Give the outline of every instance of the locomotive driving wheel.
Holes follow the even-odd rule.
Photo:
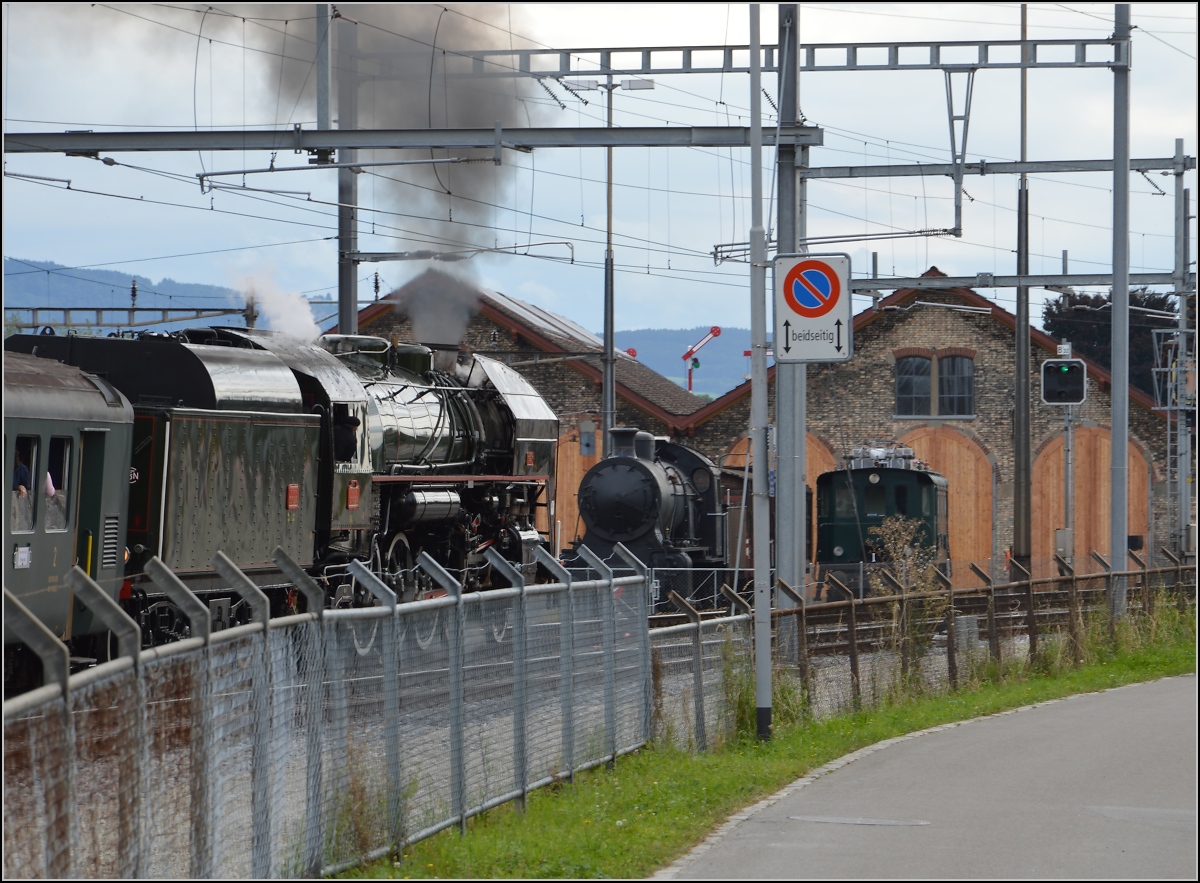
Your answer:
[[[416,615],[416,620],[413,624],[413,635],[420,650],[429,650],[437,642],[442,632],[442,611],[440,609]],[[446,592],[435,586],[430,578],[423,574],[413,574],[417,585],[414,600],[421,600],[444,596]]]
[[[389,576],[401,602],[409,602],[444,596],[445,592],[436,586],[428,576],[417,571],[414,564],[415,555],[404,533],[399,532],[390,541],[384,559]],[[401,639],[409,632],[409,620],[414,619],[411,629],[418,647],[424,651],[433,647],[441,635],[442,625],[441,610],[426,613],[402,616]]]

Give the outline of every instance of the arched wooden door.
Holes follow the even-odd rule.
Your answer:
[[[970,563],[975,563],[987,571],[987,562],[993,554],[993,467],[983,449],[966,435],[947,427],[922,427],[902,437],[900,442],[914,449],[915,455],[948,480],[949,524],[949,540],[953,581],[956,586],[971,584]]]
[[[1123,570],[1129,565],[1124,561],[1113,561],[1111,557],[1111,430],[1099,427],[1077,427],[1074,432],[1073,452],[1074,550],[1075,560],[1091,562],[1090,553],[1094,550]],[[1033,465],[1031,507],[1032,553],[1033,559],[1053,559],[1055,530],[1065,526],[1064,436],[1060,434],[1049,442],[1038,454]],[[1136,445],[1129,443],[1127,466],[1127,523],[1129,536],[1140,537],[1143,547],[1149,543],[1148,531],[1149,489],[1151,480],[1146,459]]]

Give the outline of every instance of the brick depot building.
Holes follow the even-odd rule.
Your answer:
[[[817,475],[836,467],[852,447],[866,441],[899,440],[948,479],[950,490],[950,541],[956,575],[1004,554],[1012,545],[1013,508],[1015,316],[970,289],[936,291],[899,290],[854,318],[854,358],[848,362],[807,366],[807,481],[813,489]],[[581,534],[574,495],[582,476],[599,457],[600,444],[586,444],[600,423],[602,340],[566,319],[508,297],[429,271],[359,314],[360,332],[409,342],[454,344],[510,363],[542,393],[561,420],[555,521],[562,546]],[[750,382],[707,403],[623,353],[616,354],[616,423],[675,438],[734,470],[744,465],[750,410]],[[1087,400],[1075,409],[1073,452],[1075,557],[1089,560],[1093,550],[1109,558],[1110,504],[1111,374],[1089,361]],[[1057,356],[1057,341],[1031,328],[1029,376],[1032,453],[1032,554],[1035,564],[1053,559],[1055,529],[1064,526],[1064,407],[1043,404],[1040,395],[1041,362]],[[1149,397],[1131,387],[1128,430],[1128,530],[1134,544],[1151,551],[1168,544],[1173,532],[1165,485],[1166,419]],[[774,422],[774,368],[769,370],[770,418]],[[926,276],[945,275],[932,267]]]

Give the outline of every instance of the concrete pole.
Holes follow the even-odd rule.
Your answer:
[[[1114,65],[1113,136],[1113,276],[1111,350],[1112,354],[1111,423],[1111,510],[1110,557],[1113,573],[1127,569],[1128,440],[1129,368],[1128,364],[1129,324],[1129,98],[1130,4],[1117,4],[1115,8],[1115,25],[1114,36],[1119,52],[1124,51],[1125,55],[1120,64]],[[1127,607],[1125,577],[1113,576],[1109,600],[1111,614],[1124,617]]]
[[[338,173],[338,243],[339,253],[338,268],[339,314],[338,329],[341,334],[358,334],[357,286],[357,264],[350,259],[350,254],[357,252],[357,175],[349,168],[339,168]],[[339,59],[338,100],[338,128],[344,130],[357,129],[357,24],[339,20],[338,37]],[[338,163],[350,163],[355,161],[357,153],[355,149],[339,149]]]
[[[751,388],[751,436],[753,471],[752,485],[753,505],[754,630],[756,701],[756,729],[758,738],[765,741],[771,738],[772,714],[770,591],[770,509],[767,467],[768,396],[766,364],[766,247],[762,216],[761,53],[759,29],[759,4],[750,4],[751,65],[750,78],[752,196],[752,224],[750,232],[751,266],[752,383]]]

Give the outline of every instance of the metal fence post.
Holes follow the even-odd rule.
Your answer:
[[[425,552],[421,552],[416,565],[429,575],[456,600],[456,614],[448,629],[450,681],[450,734],[452,815],[459,820],[460,833],[465,834],[467,821],[466,804],[464,722],[464,622],[465,612],[462,585],[434,559]]]
[[[1038,654],[1038,630],[1036,616],[1036,602],[1032,574],[1026,569],[1014,558],[1009,562],[1011,566],[1024,575],[1024,581],[1026,588],[1026,596],[1028,608],[1027,621],[1027,631],[1029,638],[1029,660],[1031,665],[1035,664]]]
[[[512,653],[513,651],[513,750],[514,788],[521,793],[518,804],[521,811],[525,811],[528,788],[527,759],[526,687],[526,641],[527,629],[525,597],[526,593],[525,579],[521,572],[492,548],[488,548],[485,553],[486,559],[512,586],[520,590],[514,604]]]
[[[136,712],[134,716],[132,750],[137,753],[131,772],[131,782],[121,782],[119,793],[121,819],[133,824],[121,824],[118,847],[118,876],[135,877],[144,872],[145,864],[140,848],[143,827],[142,780],[143,713],[145,708],[142,672],[140,666],[141,632],[135,621],[79,567],[75,565],[70,572],[69,580],[76,599],[92,612],[112,632],[117,635],[119,656],[128,656],[133,662],[133,669]]]
[[[1160,547],[1160,552],[1172,562],[1176,571],[1176,576],[1174,588],[1176,595],[1176,603],[1178,612],[1182,615],[1186,612],[1186,599],[1184,591],[1183,578],[1183,563],[1182,559],[1174,555],[1170,550],[1165,547]]]
[[[1093,549],[1091,555],[1104,569],[1108,576],[1106,583],[1106,604],[1109,615],[1109,638],[1115,645],[1116,637],[1116,626],[1117,612],[1114,597],[1114,583],[1113,568],[1106,559]]]
[[[76,740],[69,696],[69,650],[7,587],[3,588],[5,625],[19,630],[26,644],[40,659],[43,667],[43,680],[46,685],[56,684],[61,691],[62,746],[73,754],[65,765],[63,777],[56,781],[51,777],[42,778],[43,799],[46,807],[61,804],[63,812],[57,817],[58,825],[46,825],[43,832],[45,865],[42,870],[46,878],[73,878],[75,874],[70,846],[76,839],[72,836],[77,824],[75,809],[76,795],[74,781]]]
[[[806,606],[806,601],[803,595],[780,578],[776,584],[783,594],[789,598],[795,607],[797,612],[793,614],[796,629],[797,645],[797,665],[805,701],[808,702],[811,694],[809,664],[807,649],[806,618],[805,610]]]
[[[881,568],[878,574],[884,582],[889,584],[892,590],[901,597],[898,603],[899,637],[901,664],[901,679],[903,683],[907,683],[910,666],[910,641],[908,617],[908,603],[906,586],[900,583],[886,568]]]
[[[207,607],[155,555],[145,564],[145,572],[179,609],[188,620],[192,635],[204,639],[204,647],[198,680],[192,700],[193,712],[191,725],[192,739],[190,750],[191,763],[190,798],[190,877],[197,879],[207,879],[213,877],[213,834],[215,823],[209,784],[212,780],[211,707],[212,700],[210,687],[211,661],[210,657],[211,615]]]
[[[697,749],[702,752],[707,750],[706,724],[704,702],[703,649],[702,623],[700,614],[678,593],[671,591],[668,597],[677,609],[686,615],[695,628],[693,643],[693,663],[694,723]]]
[[[945,588],[948,600],[946,613],[947,649],[947,656],[948,674],[951,690],[956,692],[958,685],[958,675],[955,613],[952,582],[938,568],[933,568],[935,580]]]
[[[1077,578],[1073,566],[1057,553],[1054,557],[1060,572],[1069,576],[1068,585],[1068,596],[1069,634],[1072,645],[1072,659],[1074,667],[1078,667],[1082,660],[1081,628],[1077,588]]]
[[[1142,570],[1141,581],[1141,589],[1143,609],[1143,615],[1149,616],[1151,612],[1150,587],[1149,586],[1148,563],[1144,560],[1133,550],[1127,550],[1128,555],[1138,566]]]
[[[308,610],[316,616],[316,640],[315,665],[310,664],[305,687],[306,705],[305,727],[307,736],[306,749],[306,781],[305,876],[319,878],[324,858],[323,849],[324,816],[322,804],[322,765],[324,681],[325,677],[324,592],[299,565],[290,559],[281,547],[276,547],[273,557],[283,572],[306,598]]]
[[[993,662],[999,666],[1001,659],[1001,652],[996,620],[995,601],[995,590],[992,577],[972,562],[970,568],[984,583],[987,590],[988,601],[987,612],[989,651]]]
[[[252,739],[252,835],[252,873],[257,879],[273,877],[271,784],[272,772],[270,760],[272,685],[269,629],[270,619],[270,603],[265,594],[222,552],[218,551],[212,561],[214,568],[226,580],[233,591],[238,592],[251,611],[252,621],[262,624],[260,677],[255,677],[252,700],[254,727]]]
[[[568,780],[573,782],[574,772],[574,732],[573,695],[574,617],[571,573],[555,558],[539,546],[534,551],[538,561],[563,584],[563,603],[560,607],[560,703],[561,735],[563,762]]]
[[[603,594],[602,603],[603,620],[602,625],[602,639],[604,662],[604,695],[606,740],[609,751],[609,767],[614,764],[617,756],[615,706],[615,615],[613,594],[614,590],[614,571],[598,556],[585,546],[581,546],[579,552],[589,566],[600,574],[601,580],[609,584]]]
[[[856,709],[861,705],[861,692],[856,627],[856,607],[857,601],[853,592],[848,588],[834,575],[831,573],[826,576],[827,582],[844,593],[848,599],[848,632],[849,652],[851,668],[851,682],[853,703]]]
[[[400,706],[398,616],[397,596],[395,591],[358,560],[353,560],[348,567],[350,575],[360,583],[390,612],[381,641],[381,658],[383,666],[383,688],[385,759],[389,779],[388,798],[388,820],[393,846],[398,849],[404,840],[403,823],[404,815],[400,741],[399,743]]]
[[[649,615],[654,606],[651,597],[652,587],[649,568],[622,544],[618,543],[615,547],[615,552],[641,577],[643,584],[637,595],[639,602],[636,608],[639,632],[639,673],[643,689],[641,716],[642,742],[648,744],[652,736],[652,717],[653,695],[652,670],[649,628]]]

